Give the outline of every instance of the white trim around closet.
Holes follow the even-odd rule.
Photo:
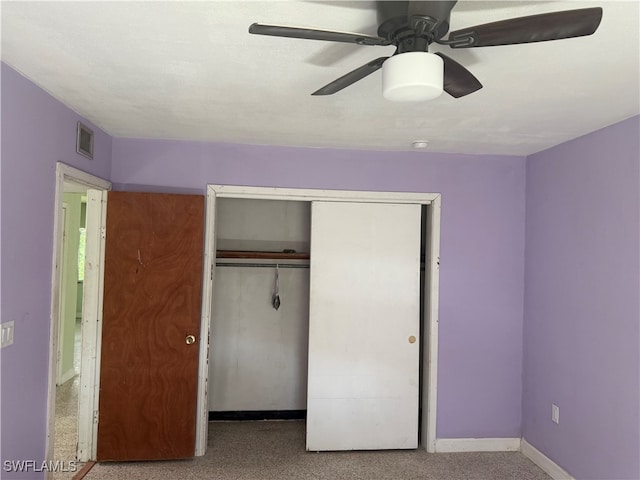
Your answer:
[[[211,303],[213,298],[213,287],[215,280],[215,223],[215,206],[217,198],[231,198],[300,201],[368,202],[377,203],[398,203],[430,205],[429,222],[428,253],[429,283],[427,288],[428,304],[425,321],[426,354],[423,360],[423,394],[422,447],[432,453],[436,451],[436,442],[438,346],[438,304],[440,249],[440,227],[441,193],[352,191],[342,190],[302,189],[221,185],[207,185],[207,215],[205,237],[205,259],[201,326],[200,359],[200,371],[198,381],[198,407],[197,418],[200,419],[196,434],[196,455],[201,456],[205,454],[207,446],[207,429],[208,407],[207,382]]]

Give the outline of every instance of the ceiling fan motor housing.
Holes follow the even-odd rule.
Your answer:
[[[443,38],[449,29],[450,13],[457,1],[377,1],[376,6],[377,10],[378,36],[389,39],[393,39],[400,35],[406,30],[412,30],[411,17],[430,19],[433,23],[433,32],[430,32],[431,40]]]

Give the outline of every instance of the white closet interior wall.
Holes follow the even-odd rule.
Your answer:
[[[280,268],[279,275],[281,307],[276,311],[271,303],[274,284],[275,268],[230,267],[217,267],[212,308],[209,380],[209,411],[223,412],[229,411],[296,410],[306,409],[309,299],[309,270],[305,268]],[[219,199],[217,203],[216,241],[218,250],[277,251],[292,250],[309,253],[310,229],[310,202],[237,199]],[[292,263],[286,260],[268,261],[268,263]]]

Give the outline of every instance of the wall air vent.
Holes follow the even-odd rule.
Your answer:
[[[94,134],[92,130],[85,125],[78,121],[77,128],[76,151],[80,154],[90,159],[94,159],[93,158]]]

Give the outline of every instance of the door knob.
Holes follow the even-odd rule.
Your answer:
[[[413,344],[414,343],[416,342],[416,337],[412,335],[408,338],[409,343]]]
[[[194,344],[196,340],[196,337],[193,335],[187,335],[185,338],[185,343],[188,345]]]

